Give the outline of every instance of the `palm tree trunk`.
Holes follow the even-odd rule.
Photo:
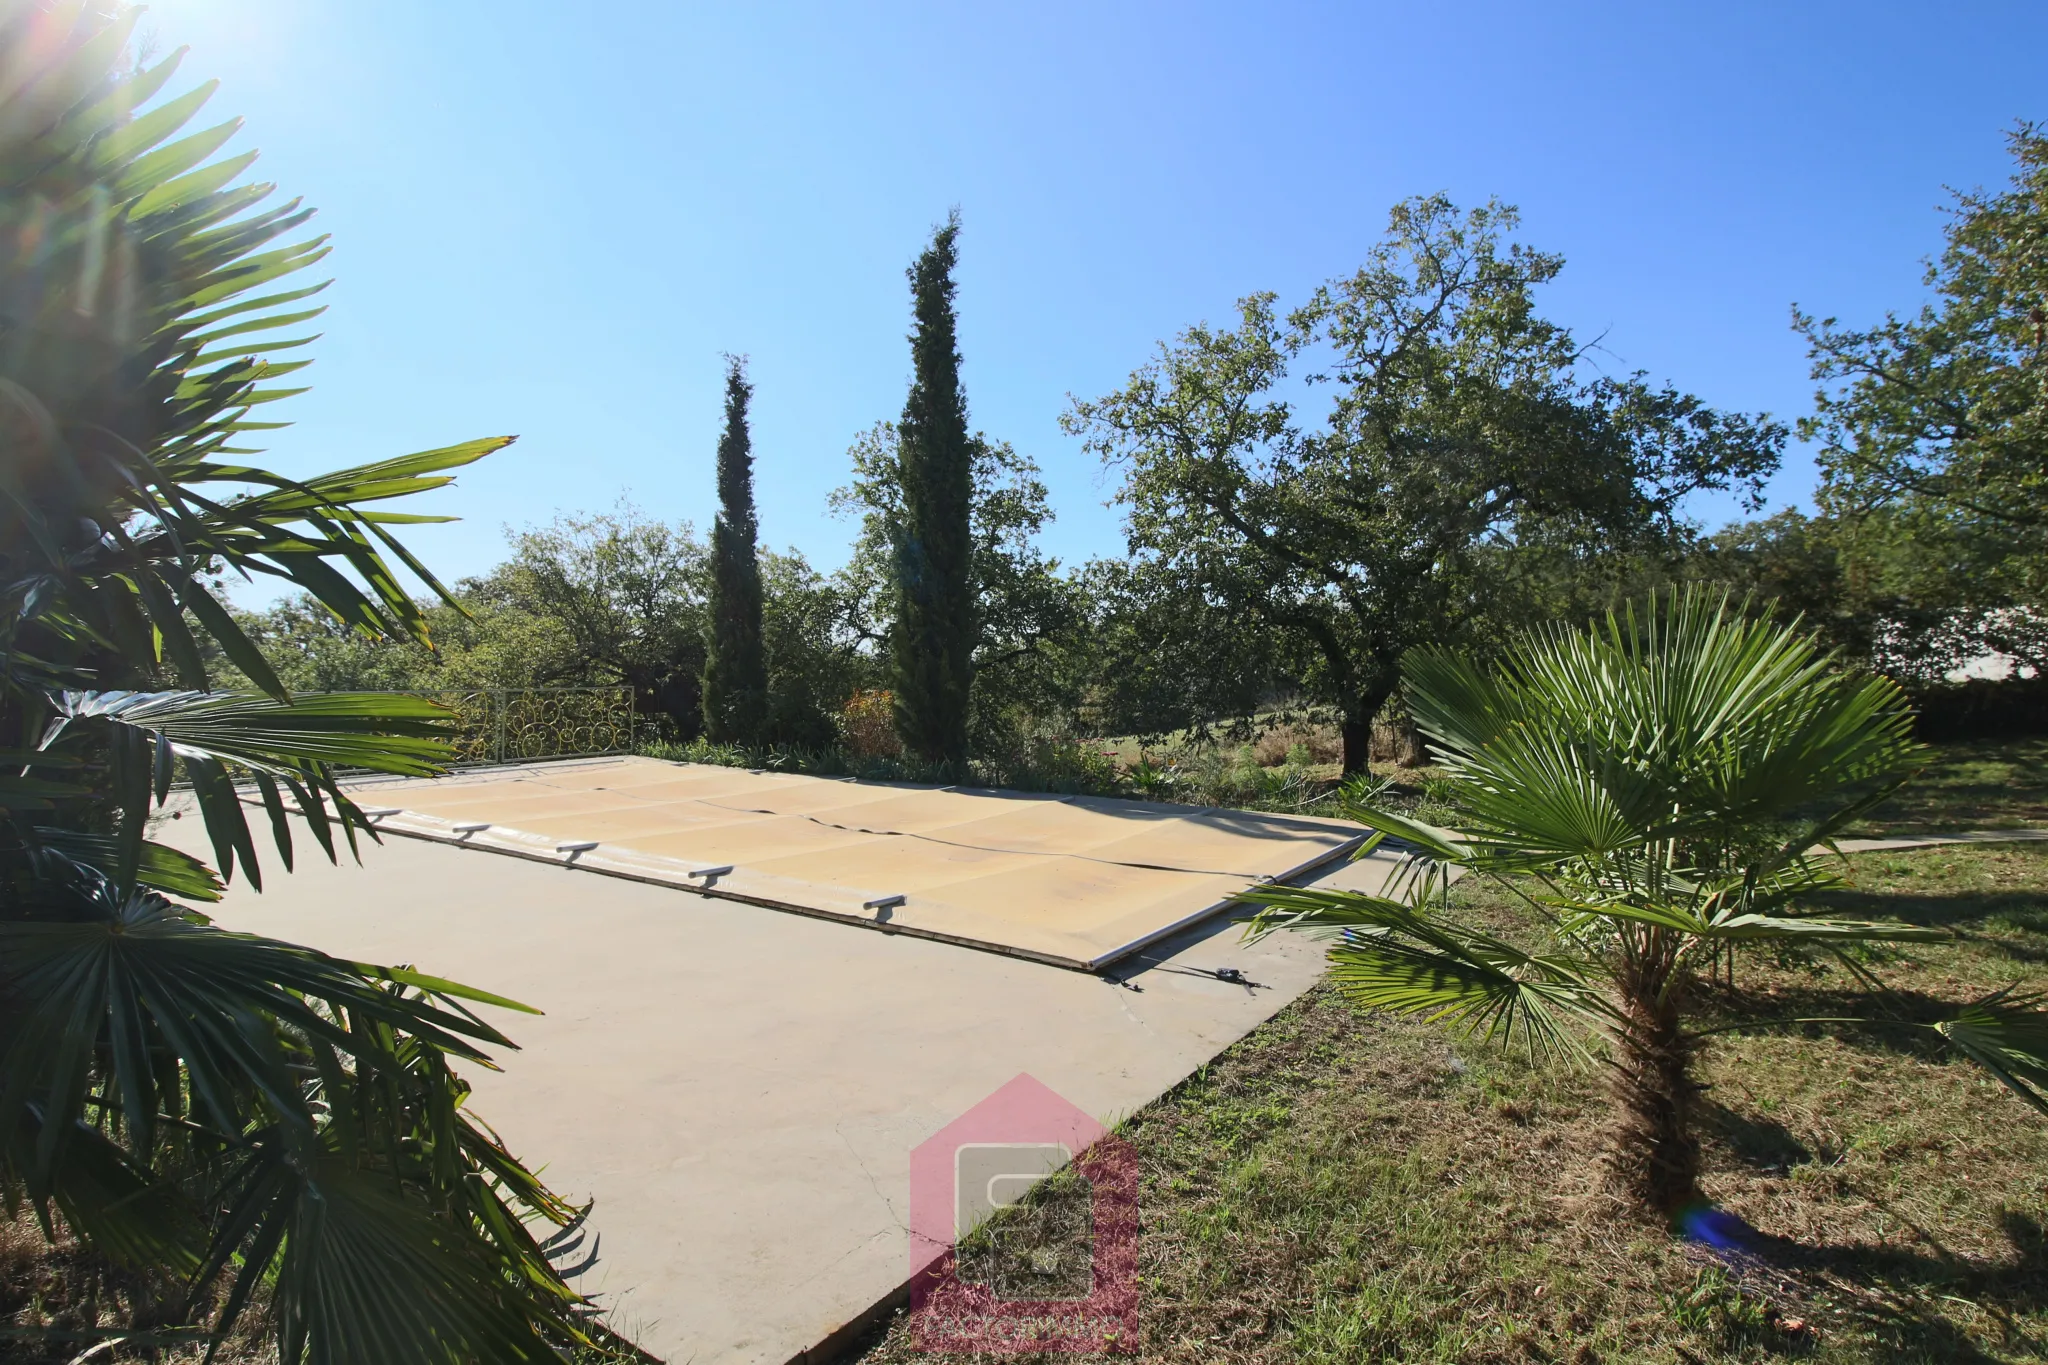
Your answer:
[[[1614,1086],[1621,1119],[1611,1162],[1629,1191],[1650,1208],[1671,1216],[1703,1202],[1699,1187],[1700,1147],[1693,1130],[1693,1112],[1699,1089],[1690,1074],[1694,1043],[1680,1025],[1682,982],[1674,979],[1676,970],[1665,953],[1652,951],[1647,962],[1639,958],[1626,965],[1620,979],[1628,1022],[1617,1031]]]

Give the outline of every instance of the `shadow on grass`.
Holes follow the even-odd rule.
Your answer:
[[[2048,963],[2048,896],[2038,891],[1993,890],[1938,893],[1835,891],[1815,895],[1809,903],[1815,911],[1836,917],[1865,920],[1894,919],[1910,925],[1951,930],[1959,940],[2019,962]],[[1980,926],[1995,926],[1992,932],[1980,932]]]
[[[2015,789],[2015,782],[1995,777],[1972,781],[1938,781],[1918,788],[1908,787],[1902,795],[1873,812],[1867,822],[1874,826],[1895,827],[1910,833],[1946,833],[1997,825],[2001,821],[2011,821],[2034,809],[2025,799],[2030,796],[2038,802],[2042,792]]]
[[[1722,1139],[1734,1156],[1744,1165],[1764,1171],[1783,1171],[1815,1159],[1815,1154],[1788,1128],[1774,1120],[1742,1114],[1716,1103],[1708,1102],[1701,1107],[1702,1126]]]
[[[1898,794],[1857,823],[1855,834],[1949,832],[1995,825],[2036,822],[2048,811],[2048,736],[1940,744],[1930,753],[1928,766]]]
[[[1879,892],[1845,890],[1823,892],[1810,898],[1813,908],[1844,918],[1868,919],[1893,918],[1915,925],[1946,928],[1979,923],[1994,918],[2003,919],[2023,929],[2048,936],[2048,896],[2037,890],[2006,890],[1927,893],[1908,891]]]
[[[2048,1307],[2048,1235],[2034,1218],[2008,1210],[2000,1219],[2015,1256],[1998,1264],[1966,1260],[1949,1253],[1921,1229],[1934,1251],[1862,1244],[1808,1244],[1760,1232],[1731,1219],[1722,1226],[1735,1234],[1717,1253],[1739,1280],[1765,1296],[1825,1294],[1825,1302],[1815,1309],[1823,1318],[1850,1319],[1908,1359],[1971,1362],[2005,1361],[2013,1357],[1988,1353],[1945,1315],[1941,1304],[1960,1300],[1990,1315],[1999,1325],[2007,1348],[2039,1353],[2045,1345],[2016,1318]]]
[[[1938,1062],[1952,1060],[1956,1055],[1929,1026],[1955,1016],[1960,1001],[1910,989],[1867,990],[1857,984],[1840,987],[1780,987],[1765,993],[1719,990],[1702,1002],[1701,1025],[1720,1030],[1716,1038],[1802,1036],[1810,1039],[1829,1038],[1868,1051]],[[1785,1022],[1805,1019],[1857,1021],[1809,1023]],[[1754,1027],[1735,1027],[1750,1022]]]

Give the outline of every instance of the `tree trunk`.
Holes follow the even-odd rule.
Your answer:
[[[1370,718],[1359,718],[1347,709],[1341,723],[1343,774],[1348,776],[1369,770],[1370,746],[1372,726]]]
[[[1693,1112],[1699,1089],[1689,1074],[1694,1044],[1680,1026],[1679,990],[1666,988],[1668,974],[1654,971],[1635,981],[1623,980],[1627,1025],[1618,1032],[1614,1087],[1622,1118],[1611,1162],[1628,1189],[1647,1206],[1671,1217],[1703,1202],[1699,1188],[1700,1148],[1693,1130]]]
[[[1389,718],[1384,708],[1381,717],[1374,721],[1372,745],[1374,761],[1390,761],[1405,770],[1423,766],[1427,759],[1426,745],[1411,718],[1405,715]]]
[[[1346,698],[1341,703],[1341,732],[1343,748],[1343,774],[1347,777],[1369,771],[1373,722],[1395,690],[1391,679],[1361,694]]]

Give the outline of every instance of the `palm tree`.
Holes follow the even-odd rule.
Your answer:
[[[1775,941],[1840,954],[1856,943],[1943,938],[1939,930],[1817,917],[1800,906],[1839,880],[1821,860],[1839,831],[1905,783],[1922,758],[1902,691],[1888,679],[1850,675],[1796,628],[1697,589],[1650,601],[1589,629],[1549,628],[1522,636],[1491,673],[1450,650],[1417,650],[1404,661],[1405,686],[1417,721],[1450,777],[1463,830],[1432,827],[1355,796],[1350,814],[1416,850],[1387,896],[1263,887],[1244,896],[1262,907],[1251,932],[1294,926],[1337,936],[1330,954],[1335,985],[1364,1006],[1449,1020],[1544,1051],[1608,1055],[1620,1125],[1612,1156],[1626,1184],[1648,1207],[1674,1214],[1701,1203],[1692,1068],[1703,1034],[1687,1025],[1697,986],[1739,946]],[[2047,1113],[2048,1025],[2010,990],[1974,1004],[1934,1028]],[[1541,917],[1550,942],[1528,949],[1457,921],[1447,910],[1451,874],[1477,873],[1509,889]]]
[[[297,826],[331,860],[369,827],[334,778],[337,766],[430,774],[447,753],[442,712],[418,699],[368,694],[291,698],[209,585],[220,574],[265,575],[302,589],[365,634],[427,636],[393,561],[441,591],[390,528],[431,518],[381,509],[507,443],[499,437],[296,480],[243,462],[288,374],[320,288],[293,278],[326,254],[297,201],[270,207],[271,185],[240,181],[254,154],[216,157],[238,121],[180,136],[215,87],[160,99],[184,53],[145,67],[128,55],[136,7],[0,0],[0,1196],[116,1260],[183,1282],[191,1315],[217,1306],[211,1332],[226,1332],[262,1286],[284,1362],[546,1360],[582,1336],[582,1304],[552,1260],[579,1214],[545,1189],[463,1105],[469,1089],[453,1067],[490,1065],[486,1049],[511,1043],[470,1008],[514,1003],[412,971],[378,968],[214,926],[200,910],[237,872],[261,886],[251,806],[289,869]],[[216,854],[214,867],[149,837],[149,818],[186,783]],[[260,692],[210,693],[200,641],[210,636]]]

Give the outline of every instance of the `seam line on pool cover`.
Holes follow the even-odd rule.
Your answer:
[[[947,839],[932,835],[838,823],[809,815],[797,817],[828,828],[883,837],[904,837],[974,851],[1021,856],[1074,859],[1109,866],[1200,875],[1240,878],[1254,883],[1267,880],[1265,875],[1225,869],[1211,869],[1112,859],[1077,853],[1029,849],[1008,848]],[[762,808],[736,807],[707,798],[682,798],[687,801],[737,813],[755,814],[790,819],[788,813]],[[547,781],[543,778],[523,776],[514,780],[571,792],[583,789]],[[1211,808],[1193,808],[1196,814],[1206,813]]]
[[[1072,859],[1138,870],[1151,870],[1239,878],[1254,882],[1266,880],[1264,875],[1231,870],[1219,870],[1111,859],[1070,852],[1008,848],[945,839],[934,835],[842,824],[807,815],[796,816],[827,828],[878,836],[911,838],[957,848],[1003,854]],[[735,807],[705,798],[687,798],[693,802],[735,812],[788,818],[786,813],[760,808]]]

